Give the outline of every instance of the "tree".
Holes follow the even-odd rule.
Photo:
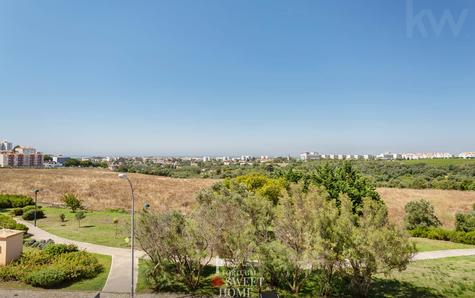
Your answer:
[[[197,289],[202,285],[203,277],[203,271],[213,256],[213,250],[206,230],[196,222],[194,218],[187,216],[175,211],[160,213],[145,212],[141,214],[136,229],[136,237],[141,247],[147,254],[150,258],[151,265],[149,272],[149,277],[154,283],[157,289],[182,289],[186,291],[193,291]]]
[[[301,186],[293,186],[288,195],[284,196],[276,209],[275,225],[274,227],[276,240],[268,245],[264,245],[261,251],[263,270],[273,281],[283,285],[293,293],[298,294],[318,261],[313,258],[315,246],[316,222],[321,204],[323,200],[319,199],[320,194],[317,192],[304,192]]]
[[[115,235],[117,238],[118,232],[118,226],[119,220],[118,218],[114,218],[113,221],[114,226],[115,224]]]
[[[84,211],[80,211],[75,214],[75,217],[78,222],[78,228],[82,227],[81,226],[81,219],[82,221],[85,217],[86,219],[86,215]]]
[[[340,196],[343,194],[350,198],[355,212],[362,204],[363,198],[370,198],[379,202],[380,197],[375,188],[370,182],[370,181],[363,176],[357,171],[355,170],[350,162],[345,162],[340,166],[332,167],[328,162],[322,166],[318,167],[312,176],[312,180],[316,185],[325,187],[331,199],[335,200],[338,206],[340,203]]]
[[[429,201],[423,199],[416,201],[411,201],[405,205],[405,224],[407,229],[411,230],[419,227],[423,228],[428,227],[437,227],[441,225],[440,221],[435,214],[435,210],[433,206]]]
[[[78,199],[77,196],[71,193],[65,193],[62,198],[62,200],[66,206],[66,207],[70,208],[72,212],[74,212],[79,209],[83,209],[82,203],[81,200]]]
[[[387,274],[392,270],[396,270],[400,271],[405,270],[407,265],[415,252],[415,247],[414,243],[410,242],[407,234],[403,231],[388,223],[387,208],[382,202],[378,202],[367,198],[363,200],[362,211],[360,216],[353,214],[354,207],[349,199],[342,197],[341,204],[341,212],[339,224],[339,228],[342,233],[344,241],[344,246],[343,255],[350,265],[341,267],[343,271],[347,274],[351,282],[351,286],[356,296],[367,297],[369,292],[373,276],[378,273]]]

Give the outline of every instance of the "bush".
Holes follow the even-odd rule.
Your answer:
[[[23,207],[25,206],[34,204],[34,202],[32,198],[24,196],[11,196],[10,199],[12,207],[15,208]]]
[[[76,245],[70,244],[57,244],[51,243],[47,245],[46,245],[43,250],[45,254],[49,255],[50,256],[58,256],[62,254],[78,251],[78,247]]]
[[[10,229],[21,230],[27,232],[28,230],[28,229],[25,225],[17,223],[14,219],[6,215],[2,214],[0,214],[0,227],[7,228],[5,229]]]
[[[12,208],[22,207],[33,204],[33,199],[29,197],[21,195],[0,194],[0,208]]]
[[[0,267],[0,281],[22,281],[35,287],[52,288],[63,285],[64,283],[84,278],[93,278],[104,269],[94,255],[83,251],[77,251],[77,247],[73,245],[52,244],[48,241],[28,241],[24,244],[31,243],[31,247],[42,243],[44,246],[44,250],[32,248],[25,249],[20,259],[5,267]]]
[[[61,269],[53,267],[47,267],[36,271],[30,272],[26,277],[25,282],[32,285],[32,286],[46,288],[52,288],[58,286],[64,282],[67,278],[67,274]]]
[[[17,216],[21,216],[23,213],[23,209],[21,208],[15,208],[13,209],[12,209],[11,213],[13,214],[11,215]]]
[[[470,232],[475,230],[475,212],[471,213],[457,213],[455,218],[457,219],[455,221],[456,231]]]
[[[437,217],[436,218],[434,207],[429,201],[421,199],[417,201],[411,201],[405,205],[405,213],[406,211],[405,219],[406,229],[411,230],[420,227],[437,227],[441,225],[441,223]]]
[[[24,213],[29,212],[27,211],[35,210],[35,206],[34,205],[32,206],[27,206],[22,208],[23,212]],[[38,206],[37,204],[36,209],[41,209],[42,207],[43,206]]]
[[[35,216],[35,210],[30,210],[25,213],[23,213],[22,218],[25,220],[34,220]],[[37,219],[44,218],[45,216],[43,211],[41,210],[37,210],[36,213],[36,217]]]
[[[96,257],[89,253],[82,251],[74,251],[76,252],[64,253],[58,256],[55,262],[57,266],[63,269],[68,279],[72,280],[76,279],[87,278],[92,278],[98,275],[103,269],[102,265],[98,261]]]

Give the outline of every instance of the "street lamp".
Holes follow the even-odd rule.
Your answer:
[[[35,195],[35,204],[34,221],[34,225],[36,228],[37,214],[37,197],[38,193],[42,190],[38,189],[35,189],[32,191]]]
[[[131,297],[134,297],[134,247],[135,231],[134,212],[135,202],[134,189],[132,184],[130,180],[127,175],[128,174],[122,173],[121,173],[117,176],[121,179],[124,179],[128,181],[130,187],[131,193],[132,202],[131,217],[131,254],[132,258],[131,269],[132,274],[131,279]]]

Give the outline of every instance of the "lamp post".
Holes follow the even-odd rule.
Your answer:
[[[39,189],[34,189],[33,192],[35,195],[35,205],[34,220],[34,225],[36,228],[37,214],[37,196],[40,191]]]
[[[132,184],[130,180],[127,175],[128,174],[122,173],[121,173],[117,176],[121,179],[124,179],[128,181],[130,187],[131,193],[132,202],[131,217],[131,255],[132,259],[131,266],[131,274],[132,272],[131,281],[131,297],[133,298],[134,296],[134,249],[135,229],[134,212],[135,206],[135,202],[134,189]]]

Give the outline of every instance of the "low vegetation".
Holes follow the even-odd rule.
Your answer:
[[[14,219],[9,216],[4,214],[0,214],[0,228],[11,229],[19,230],[27,232],[29,230],[28,229],[25,225],[17,223]]]
[[[42,249],[34,248],[25,248],[24,252],[20,258],[9,265],[0,268],[0,281],[21,281],[34,287],[49,288],[56,288],[68,283],[83,279],[88,279],[96,277],[104,269],[95,256],[84,251],[80,251],[74,246],[50,243]]]
[[[24,207],[28,205],[32,205],[34,203],[31,197],[20,195],[4,194],[0,194],[0,208],[15,208],[20,207],[18,208]]]
[[[351,161],[352,165],[366,176],[372,179],[377,187],[389,187],[423,189],[431,188],[461,190],[475,190],[475,160],[447,159],[445,160],[392,161],[377,160],[373,161]],[[139,163],[130,161],[119,167],[117,171],[147,174],[178,178],[210,178],[219,179],[232,178],[257,172],[275,177],[288,174],[290,171],[298,175],[310,175],[324,165],[335,167],[340,166],[344,161],[336,161],[324,160],[303,162],[299,160],[278,158],[272,162],[261,163],[256,161],[251,164],[242,165],[238,164],[226,165],[221,161],[195,162],[179,160],[172,164],[158,164],[150,162]]]

